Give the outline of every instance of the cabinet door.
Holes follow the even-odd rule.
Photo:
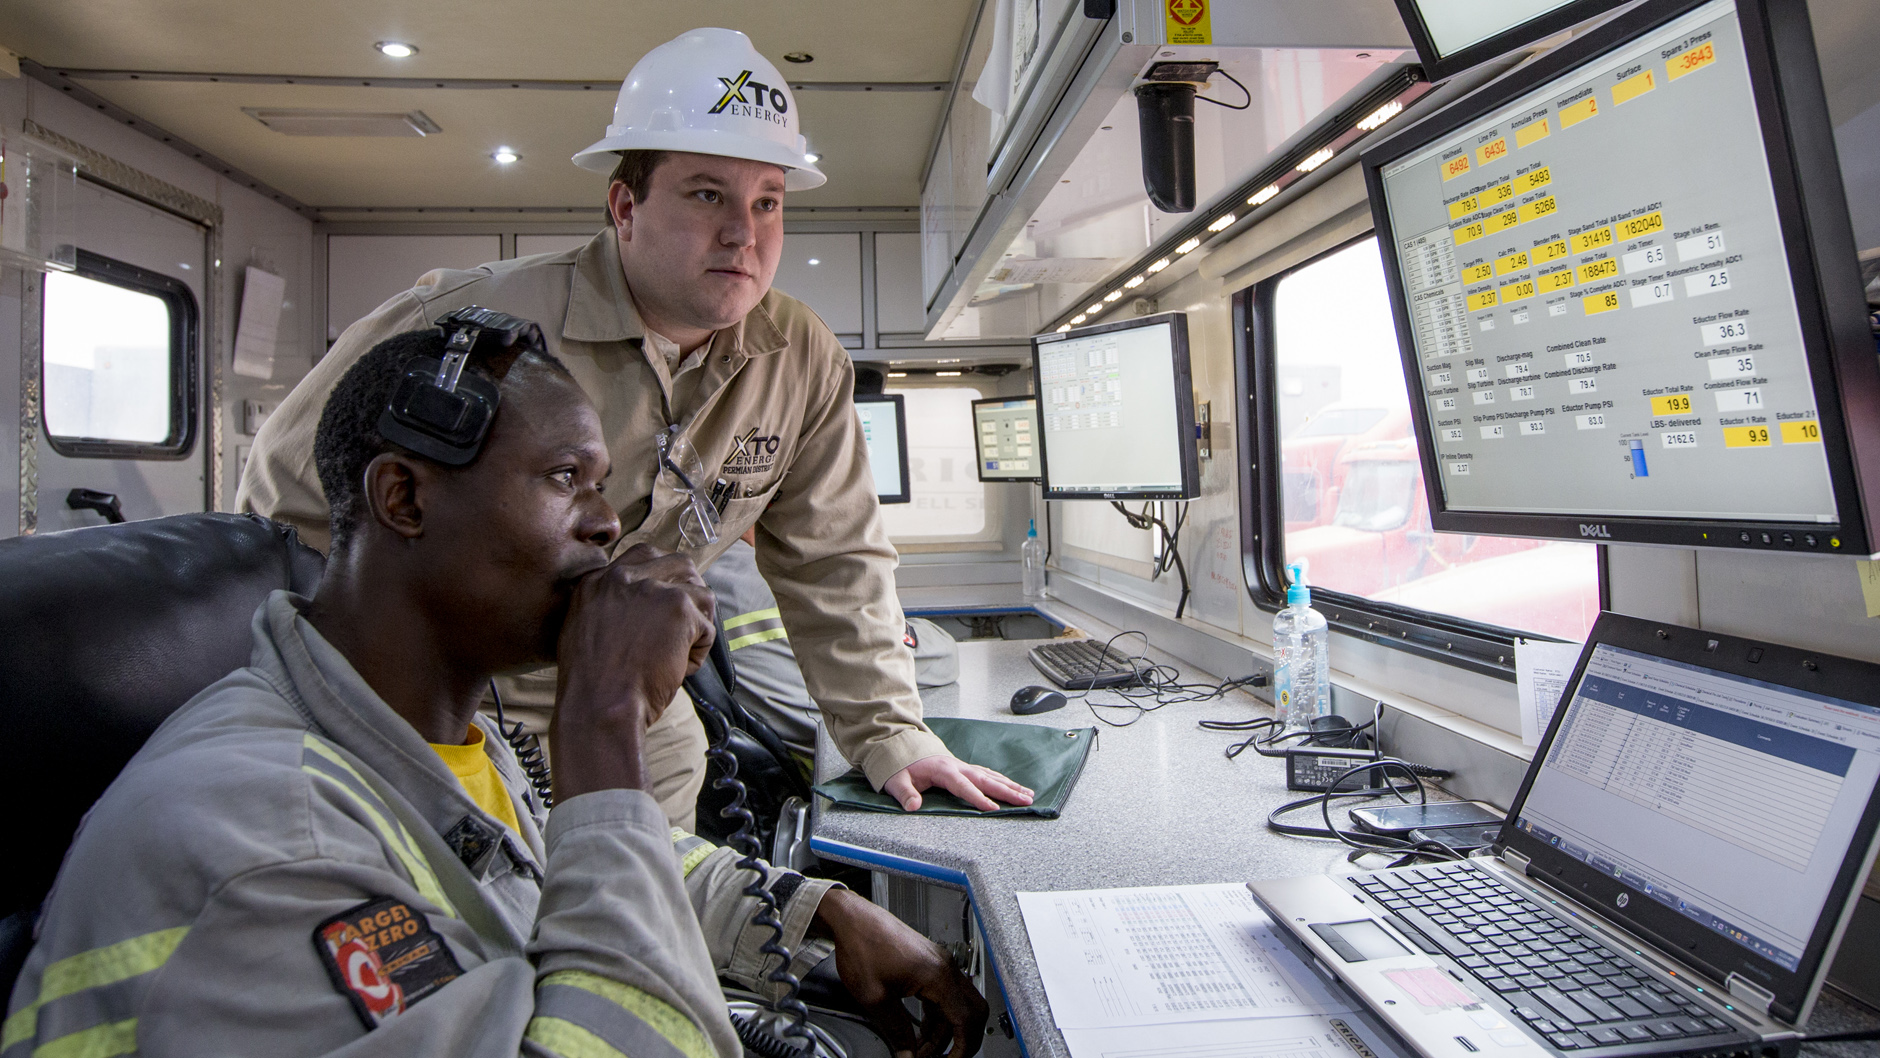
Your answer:
[[[856,233],[815,234],[795,233],[786,235],[781,258],[773,287],[798,299],[814,310],[837,335],[859,338],[863,331],[862,312],[860,235]]]
[[[922,334],[925,330],[925,314],[921,288],[921,234],[914,232],[883,232],[875,235],[877,330],[881,334],[904,335]]]
[[[501,236],[490,235],[330,235],[327,244],[327,336],[331,343],[352,323],[372,312],[390,298],[411,288],[422,275],[436,268],[467,269],[501,259]]]

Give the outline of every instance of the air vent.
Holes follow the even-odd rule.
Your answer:
[[[354,137],[422,137],[441,133],[441,128],[420,110],[400,113],[307,109],[282,109],[242,108],[243,112],[274,131],[291,136]]]

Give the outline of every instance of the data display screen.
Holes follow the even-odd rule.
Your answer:
[[[1530,836],[1793,973],[1799,967],[1880,777],[1880,710],[1603,644],[1596,644],[1514,824]]]
[[[1443,510],[1572,516],[1836,523],[1838,511],[1741,29],[1732,0],[1715,0],[1683,15],[1378,168],[1388,222],[1380,237],[1393,263],[1417,367],[1409,376],[1412,400],[1425,406]]]
[[[854,398],[880,503],[911,503],[909,484],[907,438],[903,399],[898,395],[865,395]]]
[[[973,401],[973,410],[978,476],[981,481],[1039,481],[1041,463],[1038,446],[1039,424],[1035,397],[997,398]]]
[[[1196,447],[1185,316],[1168,314],[1033,339],[1045,498],[1191,498],[1199,493]]]
[[[1559,9],[1567,7],[1575,0],[1411,0],[1411,4],[1426,29],[1437,56],[1449,56],[1531,22]]]

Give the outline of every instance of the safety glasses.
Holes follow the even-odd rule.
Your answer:
[[[678,526],[682,543],[688,548],[700,548],[716,543],[719,538],[720,513],[707,486],[702,463],[690,443],[678,435],[679,426],[675,424],[662,431],[657,437],[660,485],[683,495]]]

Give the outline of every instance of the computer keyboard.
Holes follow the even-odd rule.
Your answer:
[[[1544,910],[1490,876],[1458,863],[1423,869],[1348,876],[1347,880],[1389,912],[1387,919],[1429,955],[1448,954],[1512,1007],[1513,1013],[1562,1051],[1718,1035],[1735,1031],[1732,1026],[1648,973],[1596,938]]]
[[[1029,656],[1033,666],[1061,688],[1075,690],[1102,688],[1139,683],[1150,667],[1148,662],[1130,657],[1113,645],[1106,650],[1102,644],[1092,638],[1048,642],[1031,648]]]

